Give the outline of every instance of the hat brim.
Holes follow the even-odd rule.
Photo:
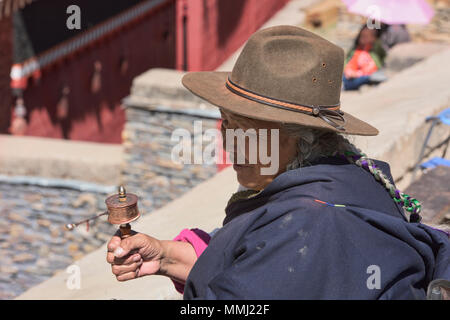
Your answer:
[[[298,112],[281,109],[266,105],[237,95],[230,91],[225,85],[230,72],[222,72],[210,71],[208,72],[191,72],[184,75],[182,79],[182,84],[194,94],[200,97],[214,105],[234,113],[247,117],[262,120],[286,123],[292,123],[310,127],[338,132],[343,134],[369,136],[373,136],[378,134],[378,130],[367,123],[345,112],[343,116],[346,119],[345,130],[338,130],[318,117]]]

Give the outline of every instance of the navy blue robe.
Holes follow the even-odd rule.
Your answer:
[[[362,168],[337,158],[327,158],[311,166],[288,171],[278,176],[260,193],[252,198],[238,200],[228,205],[223,227],[213,235],[207,248],[198,259],[191,271],[185,284],[184,299],[425,299],[428,282],[437,278],[450,280],[450,246],[447,234],[419,223],[408,222],[402,208],[394,202],[385,188],[368,172]],[[379,168],[392,179],[388,164],[376,161]]]

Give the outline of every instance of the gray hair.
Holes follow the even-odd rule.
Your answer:
[[[360,150],[355,147],[347,138],[335,132],[307,127],[295,124],[283,124],[282,129],[287,134],[298,139],[297,150],[297,156],[287,165],[287,170],[290,170],[305,166],[309,166],[312,162],[322,157],[333,156],[337,154],[342,154],[346,151],[351,151],[356,153],[360,153]]]

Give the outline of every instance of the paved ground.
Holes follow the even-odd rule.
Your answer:
[[[422,215],[424,223],[436,224],[447,224],[450,229],[450,190],[449,186],[450,176],[450,167],[443,166],[439,166],[424,173],[420,179],[410,185],[404,192],[407,194],[412,195],[422,203]]]
[[[104,202],[106,195],[59,188],[50,188],[33,186],[6,184],[2,183],[0,187],[0,299],[11,299],[37,284],[51,277],[88,253],[93,251],[103,244],[114,233],[116,228],[107,223],[104,217],[90,224],[88,233],[84,225],[71,232],[63,230],[65,224],[79,221],[98,214],[106,208]]]

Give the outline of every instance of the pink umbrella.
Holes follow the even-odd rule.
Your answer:
[[[341,0],[346,4],[347,8],[350,12],[378,20],[387,24],[428,24],[434,15],[434,11],[430,5],[424,0]]]

